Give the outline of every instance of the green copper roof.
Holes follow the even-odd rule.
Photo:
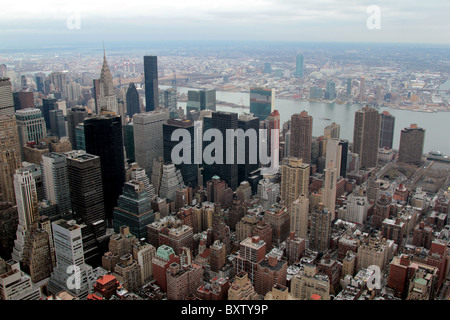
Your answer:
[[[157,249],[156,256],[161,259],[167,261],[169,260],[170,255],[175,254],[174,249],[166,245],[162,245]]]

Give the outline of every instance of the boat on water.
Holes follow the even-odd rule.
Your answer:
[[[450,157],[441,153],[440,151],[430,151],[426,156],[427,160],[441,161],[442,162],[450,163]]]
[[[319,119],[324,120],[331,121],[331,119],[329,118],[321,118]]]

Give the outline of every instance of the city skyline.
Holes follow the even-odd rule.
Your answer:
[[[450,25],[443,13],[449,4],[396,3],[349,0],[252,0],[248,2],[203,0],[154,2],[70,2],[49,0],[37,3],[26,0],[20,6],[13,3],[0,13],[0,35],[5,35],[0,60],[0,230],[0,300],[186,300],[182,308],[169,306],[168,313],[198,315],[229,314],[278,316],[285,306],[271,304],[269,300],[450,300],[450,146],[448,142],[450,117],[450,37],[437,31]],[[225,308],[200,306],[207,301],[228,300]]]

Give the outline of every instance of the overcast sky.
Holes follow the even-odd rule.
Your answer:
[[[83,0],[23,0],[19,1],[7,0],[8,4],[2,6],[0,13],[0,46],[19,48],[36,42],[45,45],[53,45],[58,42],[67,43],[83,41],[162,40],[251,40],[285,41],[386,42],[450,44],[450,1],[446,0],[388,0],[253,0],[111,0],[107,1]],[[371,5],[378,6],[380,15],[377,21],[375,11],[366,12]],[[374,27],[378,20],[380,29],[368,29],[367,20]]]

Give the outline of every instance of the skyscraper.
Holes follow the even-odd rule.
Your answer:
[[[164,107],[169,110],[170,119],[171,118],[179,118],[177,111],[177,92],[176,88],[170,88],[163,91],[164,101]],[[214,107],[215,105],[215,89],[214,91]],[[214,109],[215,111],[215,106]]]
[[[134,142],[135,158],[140,167],[144,169],[149,176],[152,174],[153,160],[164,155],[163,132],[163,125],[167,120],[167,114],[162,111],[152,111],[136,114],[133,118],[133,128]]]
[[[313,121],[312,116],[308,115],[307,111],[302,111],[301,113],[293,114],[291,117],[291,125],[290,148],[290,156],[302,159],[303,163],[310,164],[311,162],[311,155],[312,133],[312,129]]]
[[[25,109],[16,111],[16,119],[18,127],[20,145],[22,150],[23,145],[29,142],[33,141],[37,143],[43,138],[47,136],[47,131],[44,119],[40,110],[36,108],[29,108]]]
[[[204,89],[202,90],[188,90],[188,100],[186,109],[188,113],[191,110],[201,111],[202,110],[209,110],[216,111],[216,89],[210,89],[208,90]]]
[[[144,68],[145,88],[145,92],[146,112],[156,110],[159,106],[158,83],[158,75],[157,56],[144,56]]]
[[[250,87],[250,113],[253,113],[255,117],[259,118],[261,122],[264,120],[273,112],[275,104],[275,89],[270,89],[259,87]]]
[[[66,153],[68,183],[70,191],[71,205],[74,218],[86,224],[98,223],[100,221],[105,220],[105,213],[103,193],[103,186],[101,182],[101,164],[99,156],[93,155],[80,150],[75,150]]]
[[[131,118],[134,114],[139,113],[140,113],[140,107],[139,94],[134,83],[132,82],[131,81],[127,90],[126,95],[126,114]]]
[[[124,156],[123,143],[122,128],[120,116],[104,115],[84,119],[84,128],[86,148],[86,152],[100,157],[104,198],[106,218],[108,220],[112,219],[113,209],[117,204],[117,200],[122,191],[123,184],[125,179]]]
[[[258,184],[257,192],[257,196],[260,200],[260,203],[262,207],[266,210],[270,208],[271,206],[277,202],[277,197],[279,196],[280,192],[280,186],[278,183],[274,183],[272,182],[268,179],[261,179]]]
[[[303,76],[303,58],[304,60],[303,54],[297,54],[296,59],[296,65],[295,76],[298,77],[298,78]]]
[[[175,201],[176,199],[176,193],[177,189],[183,185],[183,178],[181,174],[180,170],[176,169],[175,165],[172,163],[164,163],[162,167],[162,171],[161,180],[158,192],[159,196],[168,200]]]
[[[50,83],[53,85],[54,89],[54,91],[58,92],[62,92],[64,84],[66,83],[67,74],[68,73],[59,71],[57,72],[52,72],[49,76]]]
[[[67,110],[67,117],[68,137],[70,142],[72,146],[73,150],[78,150],[80,146],[77,146],[76,132],[76,128],[88,115],[88,111],[86,107],[75,106]]]
[[[17,124],[14,114],[14,105],[11,84],[8,78],[0,78],[0,170],[0,191],[2,195],[2,200],[14,203],[17,203],[14,196],[13,177],[15,170],[21,166],[20,145]]]
[[[205,183],[210,180],[216,175],[225,181],[231,189],[235,189],[239,186],[238,177],[237,151],[237,143],[236,138],[233,139],[233,149],[232,151],[230,145],[232,141],[228,141],[226,131],[229,129],[234,130],[238,129],[238,114],[229,112],[218,111],[212,113],[212,118],[204,118],[204,128],[213,128],[220,131],[222,138],[222,145],[217,147],[223,150],[222,158],[217,161],[221,163],[203,164],[203,175]],[[233,152],[234,154],[233,160],[231,164],[227,164],[227,157],[229,152]]]
[[[331,217],[331,221],[333,221],[335,217],[336,193],[336,189],[337,175],[338,177],[337,171],[338,171],[333,161],[327,163],[326,169],[324,169],[325,177],[324,186],[322,190],[322,201],[324,205],[330,213]]]
[[[378,151],[380,132],[380,115],[376,109],[365,105],[363,108],[355,112],[353,143],[353,152],[359,154],[361,167],[370,168],[376,166],[378,161]]]
[[[21,166],[21,160],[19,139],[16,120],[13,115],[5,115],[0,117],[0,189],[2,196],[2,200],[14,203],[16,203],[16,200],[14,196],[13,177],[15,170]]]
[[[136,161],[135,157],[134,136],[134,127],[133,122],[129,122],[123,126],[124,136],[124,145],[126,154],[127,162],[131,164],[135,162]]]
[[[49,111],[50,125],[51,134],[52,136],[56,136],[60,138],[65,136],[67,135],[66,133],[65,118],[62,110],[53,110]]]
[[[307,239],[308,224],[309,208],[309,199],[305,194],[301,194],[292,204],[291,212],[291,216],[290,231],[295,233],[298,236],[304,239]]]
[[[154,221],[154,213],[151,207],[150,199],[143,183],[135,180],[130,181],[125,183],[123,189],[123,194],[119,196],[117,207],[114,208],[114,219],[113,219],[115,231],[117,234],[122,226],[127,226],[130,228],[130,232],[139,239],[147,238],[147,225]]]
[[[298,198],[301,194],[308,195],[309,193],[309,184],[310,168],[309,164],[305,163],[300,159],[290,157],[284,160],[282,165],[281,172],[281,199],[286,206],[291,206],[292,202]]]
[[[14,240],[15,240],[18,223],[18,218],[17,207],[10,202],[0,202],[0,257],[7,259],[7,260],[11,258],[11,254],[14,246]]]
[[[325,99],[332,100],[333,100],[337,97],[336,96],[335,82],[331,81],[327,81],[326,86]]]
[[[69,152],[65,153],[67,163],[67,167],[72,211],[73,218],[82,226],[83,248],[85,261],[93,264],[98,262],[103,252],[102,246],[107,244],[105,207],[102,180],[100,157],[85,152],[81,150],[74,150]]]
[[[113,79],[109,68],[107,62],[106,55],[104,51],[103,63],[100,76],[99,83],[99,92],[97,108],[98,113],[103,110],[107,110],[113,112],[117,115],[119,115],[119,110],[118,101],[114,93],[114,88]]]
[[[279,136],[281,132],[280,121],[280,115],[278,111],[279,110],[274,110],[267,118],[265,122],[265,126],[267,130],[267,138],[268,146],[267,151],[268,149],[268,155],[272,155],[272,136],[271,134],[272,130],[278,130],[278,135],[275,134],[275,139],[273,143],[274,150],[276,150],[276,152],[280,152],[280,136]],[[279,155],[279,159],[283,158],[284,155],[280,154]],[[254,129],[257,130],[259,129]]]
[[[244,163],[238,163],[238,183],[240,183],[247,180],[250,175],[259,168],[259,161],[251,161],[251,157],[252,155],[250,151],[254,147],[251,143],[250,138],[245,137],[245,159]],[[251,114],[240,114],[238,121],[238,128],[244,130],[245,133],[248,130],[255,130],[258,143],[256,147],[257,152],[259,153],[259,119],[255,117]],[[278,123],[275,115],[269,122],[269,126],[274,127],[279,126],[279,115],[278,118]],[[270,140],[270,129],[268,135]],[[267,155],[270,155],[269,151]]]
[[[54,239],[56,262],[56,267],[51,275],[48,285],[48,289],[51,294],[55,294],[63,290],[67,291],[81,299],[86,298],[91,289],[95,280],[92,267],[85,263],[82,237],[80,225],[76,224],[74,220],[67,221],[62,219],[52,223],[52,231]],[[74,276],[75,272],[79,277]]]
[[[336,168],[336,181],[340,174],[342,162],[342,154],[343,150],[342,149],[343,147],[341,143],[341,140],[337,139],[328,139],[326,145],[325,167],[327,167],[330,162],[332,162],[334,168]]]
[[[63,154],[55,153],[50,153],[42,156],[41,170],[42,172],[46,199],[53,203],[57,204],[58,211],[62,218],[70,214],[71,209],[70,190],[67,186],[69,185],[66,158]]]
[[[345,178],[346,177],[347,169],[348,158],[349,148],[348,144],[349,144],[348,140],[341,139],[339,143],[341,146],[341,161],[340,172],[340,176]]]
[[[420,165],[422,161],[424,141],[425,135],[425,129],[418,127],[417,124],[411,124],[410,127],[402,129],[400,137],[400,141],[398,161],[401,162],[408,163],[416,165]]]
[[[37,220],[39,216],[38,207],[38,202],[35,182],[31,171],[18,169],[14,176],[14,189],[17,202],[17,207],[19,222],[16,234],[16,239],[14,242],[14,246],[12,255],[12,259],[17,262],[21,262],[25,244],[26,231],[29,230]]]
[[[360,85],[358,99],[360,101],[364,101],[366,100],[365,85],[365,78],[366,77],[362,76],[360,78]]]
[[[13,95],[14,105],[15,111],[28,108],[35,108],[34,101],[34,95],[32,91],[21,91],[17,92],[14,92]]]
[[[321,252],[325,252],[329,247],[330,243],[331,231],[331,212],[320,202],[312,211],[310,215],[311,219],[310,244],[310,248],[317,251]]]
[[[50,111],[52,110],[56,110],[58,109],[57,104],[57,100],[53,98],[43,98],[42,101],[43,105],[42,106],[42,112],[45,122],[47,129],[51,130],[50,129],[51,127],[50,120]]]
[[[379,147],[381,148],[385,148],[392,149],[393,145],[393,141],[395,122],[395,117],[392,115],[387,111],[383,111],[381,114],[381,119],[380,138]]]
[[[352,80],[351,78],[347,78],[346,85],[346,94],[349,96],[351,96],[352,90]]]
[[[49,219],[45,217],[46,221],[41,221],[26,231],[25,244],[21,261],[21,265],[24,271],[29,274],[33,283],[39,283],[39,282],[49,278],[53,268],[54,260],[55,262],[50,223]],[[44,229],[43,224],[47,224],[49,228]]]
[[[194,162],[194,149],[195,151],[194,142],[195,142],[194,135],[194,122],[190,120],[170,119],[165,123],[163,125],[163,137],[164,159],[165,162],[173,162],[172,153],[173,148],[180,143],[183,143],[183,153],[186,152],[189,156],[189,161],[184,161],[180,164],[176,164],[177,169],[179,169],[182,175],[184,183],[188,186],[194,187],[198,185],[198,173],[199,165]],[[177,140],[172,142],[172,135],[176,129],[184,129],[189,133],[190,141],[185,141],[181,142]]]
[[[336,138],[337,140],[340,136],[340,125],[334,122],[329,125],[327,125],[324,129],[324,138],[327,139],[331,139]]]

